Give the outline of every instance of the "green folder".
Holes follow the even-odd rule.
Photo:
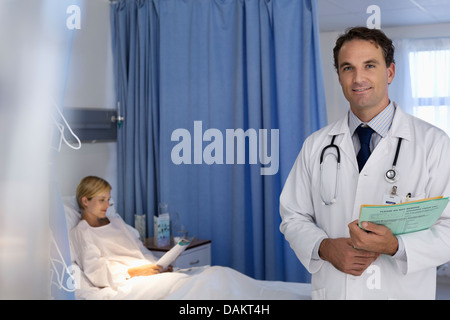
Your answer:
[[[362,205],[361,208],[359,221],[359,225],[362,229],[361,223],[367,221],[386,226],[392,231],[394,235],[399,235],[427,229],[433,225],[441,215],[446,207],[449,201],[448,197],[445,198],[441,197],[430,198],[391,205]]]

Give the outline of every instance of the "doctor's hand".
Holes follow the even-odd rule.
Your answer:
[[[339,238],[335,239],[324,239],[319,246],[319,254],[320,258],[331,263],[334,267],[343,272],[351,275],[360,276],[372,262],[376,260],[379,254],[363,250],[355,249],[350,238]]]
[[[358,220],[355,220],[348,225],[350,233],[351,240],[355,248],[378,253],[382,254],[393,255],[397,252],[398,248],[398,240],[393,234],[391,230],[385,226],[369,222],[362,222],[362,226],[365,230],[361,229],[358,225]]]

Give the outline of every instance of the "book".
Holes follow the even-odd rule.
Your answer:
[[[359,220],[359,226],[361,227],[362,222],[367,221],[386,226],[392,231],[394,235],[399,235],[424,230],[430,228],[442,214],[446,207],[449,201],[448,197],[441,197],[430,198],[390,205],[362,205],[361,208]]]

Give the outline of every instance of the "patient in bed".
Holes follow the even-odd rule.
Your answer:
[[[76,263],[80,266],[89,280],[97,287],[116,287],[125,280],[135,276],[147,276],[156,274],[160,272],[160,267],[154,264],[155,259],[149,250],[145,248],[127,224],[120,217],[107,217],[106,213],[109,206],[111,186],[108,182],[98,177],[90,176],[83,179],[77,187],[76,198],[78,205],[82,209],[81,221],[70,233],[70,238]]]
[[[89,176],[82,179],[77,188],[76,197],[77,204],[81,210],[81,219],[76,226],[71,229],[69,234],[72,259],[73,263],[80,267],[84,281],[81,290],[76,291],[76,298],[93,299],[309,299],[309,285],[276,281],[268,281],[256,280],[228,267],[210,266],[179,270],[175,272],[161,272],[161,268],[155,264],[156,260],[149,250],[139,240],[137,231],[126,223],[117,215],[107,215],[110,199],[111,185],[100,177]]]

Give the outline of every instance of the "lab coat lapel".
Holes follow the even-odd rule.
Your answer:
[[[411,131],[410,124],[405,114],[395,102],[394,103],[396,109],[394,117],[392,123],[391,128],[387,134],[387,136],[380,141],[375,149],[370,156],[364,168],[371,169],[369,168],[374,165],[379,166],[385,159],[387,155],[394,154],[397,147],[398,142],[398,138],[402,138],[406,140],[411,140]]]
[[[394,102],[394,107],[395,105],[396,109],[391,128],[390,132],[393,137],[403,138],[404,139],[410,141],[412,137],[411,136],[411,130],[412,130],[410,121],[404,111]]]

